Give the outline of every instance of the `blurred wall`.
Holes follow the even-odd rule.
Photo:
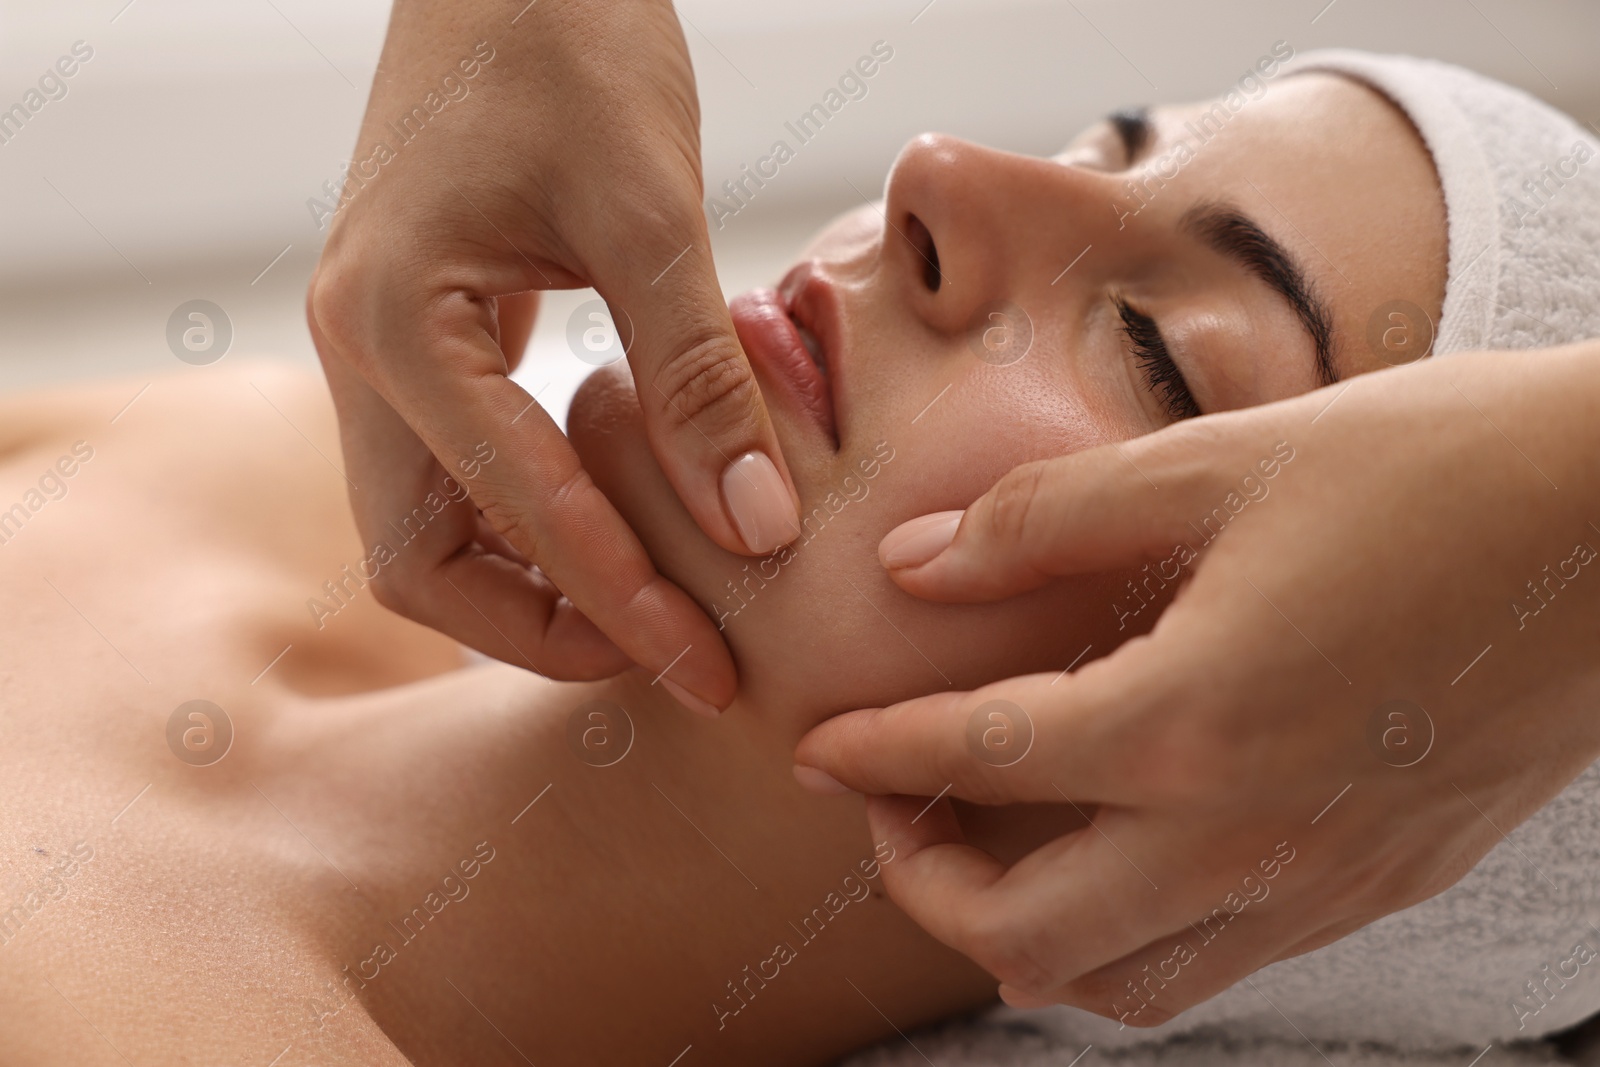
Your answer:
[[[93,52],[19,130],[0,125],[0,384],[172,363],[162,337],[168,313],[186,298],[211,298],[234,314],[237,351],[309,356],[297,303],[324,234],[309,207],[348,158],[382,42],[388,4],[378,0],[93,0],[65,3],[0,0],[0,110],[18,102],[77,43]],[[894,56],[752,201],[713,232],[720,264],[729,287],[768,279],[815,221],[876,194],[900,145],[917,132],[935,128],[1017,151],[1046,154],[1115,105],[1210,96],[1282,38],[1301,51],[1335,44],[1420,53],[1457,61],[1529,89],[1588,121],[1600,120],[1600,5],[1574,0],[1238,0],[1202,4],[1177,0],[809,0],[804,3],[685,0],[679,6],[703,95],[704,172],[709,193],[764,155],[777,137],[880,40]],[[512,1],[497,46],[537,29],[537,5],[511,25]]]

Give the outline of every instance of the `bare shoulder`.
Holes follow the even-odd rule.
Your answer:
[[[0,393],[0,460],[38,443],[74,433],[110,436],[112,427],[141,421],[141,412],[154,409],[170,416],[175,407],[191,409],[239,410],[238,402],[254,398],[253,403],[284,403],[305,415],[332,417],[332,409],[322,377],[315,369],[279,361],[257,359],[177,370],[157,375],[140,375],[66,382]]]
[[[336,418],[320,374],[266,361],[193,368],[153,378],[128,378],[27,391],[0,397],[0,423],[6,435],[0,457],[0,550],[7,556],[0,581],[34,581],[30,572],[96,574],[107,591],[125,600],[140,592],[206,594],[224,564],[238,564],[235,575],[312,573],[351,552],[357,543],[342,470]]]

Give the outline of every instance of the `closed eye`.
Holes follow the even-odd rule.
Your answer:
[[[1122,331],[1138,364],[1147,387],[1175,422],[1202,414],[1180,369],[1172,358],[1155,322],[1151,317],[1137,310],[1124,299],[1113,296],[1112,300],[1122,324]]]
[[[1124,150],[1124,166],[1131,167],[1151,140],[1153,128],[1147,108],[1138,107],[1118,110],[1107,115],[1105,121],[1112,126]]]

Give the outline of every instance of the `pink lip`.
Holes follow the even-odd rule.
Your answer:
[[[835,408],[839,393],[839,356],[837,321],[831,289],[813,270],[810,263],[802,263],[788,273],[778,290],[760,289],[735,297],[728,305],[740,341],[758,372],[764,371],[795,408],[811,419],[837,445]],[[797,322],[812,332],[818,340],[827,375],[813,362],[797,327]]]

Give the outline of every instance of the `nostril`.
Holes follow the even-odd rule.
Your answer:
[[[907,237],[921,259],[923,282],[931,292],[937,292],[942,282],[942,274],[939,263],[938,253],[931,233],[923,222],[913,214],[907,218]]]

